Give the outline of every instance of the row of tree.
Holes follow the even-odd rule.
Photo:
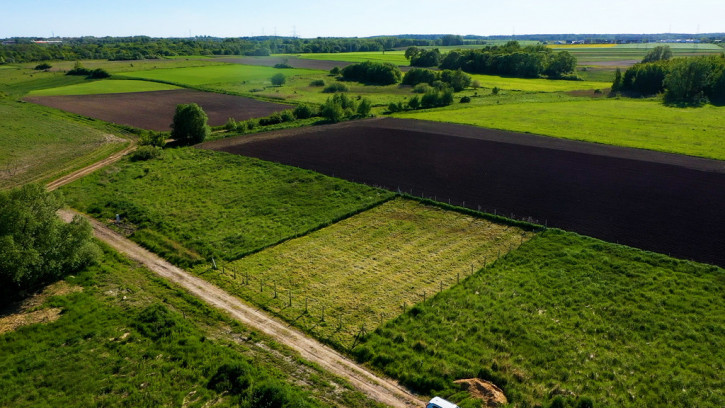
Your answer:
[[[501,46],[488,46],[481,49],[459,50],[452,51],[444,55],[437,49],[423,49],[416,47],[409,47],[405,54],[411,66],[426,67],[438,66],[442,69],[456,70],[460,69],[470,73],[499,75],[530,78],[536,78],[544,75],[550,78],[564,78],[573,74],[577,62],[575,57],[566,51],[556,53],[542,45],[532,45],[523,47],[516,41],[511,41]]]
[[[725,104],[725,56],[711,56],[709,57],[694,57],[658,60],[654,62],[638,63],[628,69],[623,76],[618,69],[612,87],[612,92],[622,92],[645,96],[649,96],[664,93],[665,103],[678,104],[698,105],[709,102],[720,105]]]

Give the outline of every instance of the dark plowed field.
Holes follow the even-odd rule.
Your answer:
[[[405,191],[458,205],[464,202],[466,206],[517,218],[530,218],[539,222],[607,240],[676,256],[725,266],[725,217],[722,212],[725,201],[725,162],[633,149],[615,147],[457,125],[409,120],[383,119],[277,132],[271,134],[210,142],[203,147],[285,163],[348,179]]]
[[[24,98],[28,101],[51,107],[110,122],[146,129],[161,131],[169,130],[177,104],[196,103],[202,107],[209,117],[209,124],[213,126],[223,125],[231,117],[237,120],[244,120],[255,117],[263,117],[292,107],[288,105],[264,102],[243,97],[190,90],[169,90],[163,91],[71,96],[39,96]]]

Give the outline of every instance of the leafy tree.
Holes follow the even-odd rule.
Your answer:
[[[9,191],[0,191],[0,303],[6,303],[23,291],[35,289],[42,285],[59,279],[66,275],[77,271],[94,262],[100,254],[100,250],[92,241],[91,226],[81,217],[75,217],[71,223],[67,224],[61,221],[54,213],[64,205],[61,194],[57,192],[46,192],[42,186],[34,185],[26,185],[20,188]]]
[[[283,85],[286,81],[286,79],[285,75],[281,73],[277,73],[270,78],[271,83],[275,86],[279,86]]]
[[[437,79],[435,72],[429,69],[423,68],[412,68],[403,76],[402,84],[414,86],[421,83],[425,83],[430,84]]]
[[[622,89],[623,84],[622,81],[622,76],[621,71],[618,67],[615,72],[615,78],[611,87],[611,92],[614,93],[620,92]]]
[[[362,98],[362,99],[358,105],[356,111],[357,115],[364,118],[365,117],[369,117],[371,112],[371,108],[372,108],[370,100],[366,98]]]
[[[201,107],[195,103],[177,105],[172,125],[171,137],[179,142],[190,144],[200,143],[206,139],[210,133],[210,129],[207,123],[208,117]]]
[[[667,74],[664,79],[665,95],[665,101],[669,103],[680,103],[697,105],[706,102],[705,92],[711,86],[713,69],[712,62],[707,58],[681,58],[673,61]]]
[[[440,52],[438,48],[430,50],[422,50],[414,56],[410,57],[410,65],[420,67],[431,67],[438,66],[441,62],[442,57]]]
[[[303,104],[301,104],[296,106],[293,112],[294,116],[299,119],[307,119],[314,116],[314,113],[312,109],[309,105]]]
[[[406,49],[405,53],[405,57],[407,60],[411,60],[412,58],[416,57],[423,51],[421,48],[415,47],[410,47]]]
[[[634,65],[625,71],[622,81],[622,90],[627,91],[635,92],[645,96],[658,94],[664,91],[663,81],[669,69],[669,62],[665,61],[660,61],[647,64],[639,63]]]
[[[464,43],[463,37],[459,35],[453,35],[449,34],[442,37],[441,38],[441,45],[444,46],[448,46],[463,45]]]
[[[645,56],[641,62],[643,63],[647,63],[661,61],[665,61],[671,59],[673,55],[672,51],[668,45],[660,45],[662,46],[657,46],[648,52]]]
[[[345,80],[370,84],[387,85],[394,84],[400,82],[402,75],[398,67],[392,64],[369,61],[350,65],[343,68],[341,72],[342,76]]]
[[[414,96],[408,101],[408,105],[411,109],[415,110],[419,108],[420,106],[420,98],[419,100],[418,96]]]
[[[573,55],[566,51],[562,51],[552,55],[549,59],[546,67],[544,73],[551,78],[560,78],[566,74],[573,73],[576,67],[577,61]]]
[[[444,70],[440,72],[440,79],[445,83],[451,86],[455,92],[459,92],[466,88],[470,85],[472,80],[470,76],[459,69],[454,71],[452,70]]]

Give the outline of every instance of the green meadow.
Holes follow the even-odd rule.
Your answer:
[[[353,351],[359,360],[385,372],[416,391],[430,395],[441,395],[469,406],[479,406],[467,399],[468,394],[452,383],[455,379],[476,377],[491,381],[502,388],[512,406],[677,407],[720,407],[725,405],[725,390],[722,373],[725,368],[725,269],[679,260],[557,230],[547,230],[461,283],[416,306],[372,333]]]
[[[562,92],[580,90],[593,90],[598,89],[602,90],[610,87],[611,83],[606,82],[588,81],[573,81],[561,80],[539,79],[531,79],[507,77],[488,75],[472,74],[471,78],[479,82],[482,87],[491,88],[497,87],[501,89],[537,92]]]
[[[355,63],[367,61],[382,62],[391,63],[395,65],[409,65],[409,61],[405,57],[405,51],[381,51],[379,52],[362,52],[340,53],[309,53],[296,55],[296,57],[303,59],[308,59],[332,61],[341,61]]]
[[[0,318],[0,325],[11,320],[44,313],[58,317],[56,321],[33,324],[0,334],[0,406],[25,407],[60,407],[116,406],[253,407],[266,406],[273,398],[290,406],[309,408],[331,406],[380,406],[352,389],[350,385],[299,359],[295,353],[248,329],[106,247],[100,263],[47,289],[50,293],[34,298],[18,311],[4,311]]]
[[[135,80],[111,80],[105,80],[87,81],[77,84],[31,91],[28,95],[35,96],[81,95],[121,93],[142,92],[180,89],[179,87],[171,85],[156,82]]]
[[[113,219],[119,213],[123,220],[120,230],[132,239],[181,266],[187,266],[201,262],[210,262],[211,258],[233,260],[271,245],[319,228],[392,197],[392,193],[334,178],[310,171],[230,154],[189,148],[179,149],[165,149],[161,158],[143,162],[132,162],[127,159],[61,188],[70,206],[104,220]]]
[[[234,84],[245,83],[256,86],[270,86],[270,78],[277,73],[282,73],[286,76],[307,76],[319,74],[320,71],[304,69],[276,69],[271,67],[234,64],[219,65],[196,67],[176,68],[121,72],[117,75],[124,77],[130,77],[134,79],[143,79],[155,81],[161,81],[184,85],[199,86],[203,85],[207,87],[224,89],[222,84]]]
[[[722,136],[725,132],[725,124],[721,119],[725,114],[725,107],[706,106],[697,108],[685,108],[667,107],[657,100],[614,99],[586,100],[529,104],[510,104],[473,107],[468,109],[459,104],[450,109],[395,114],[399,117],[467,124],[491,128],[530,133],[562,138],[675,153],[725,160],[725,146],[722,142]]]
[[[517,228],[399,198],[366,211],[304,236],[280,244],[230,263],[219,264],[217,271],[203,264],[193,271],[238,296],[280,316],[298,327],[342,348],[352,348],[361,329],[371,331],[383,321],[398,315],[406,308],[455,285],[462,279],[528,240],[533,233]]]

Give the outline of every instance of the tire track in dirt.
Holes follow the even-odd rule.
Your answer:
[[[160,276],[179,285],[198,298],[219,309],[226,311],[235,319],[245,325],[261,332],[296,351],[305,359],[318,365],[327,371],[344,378],[360,391],[375,400],[393,407],[423,407],[425,403],[392,380],[379,377],[358,365],[338,352],[263,312],[254,308],[212,284],[173,265],[115,232],[97,220],[86,217],[92,226],[96,237],[133,260],[140,263]],[[63,209],[58,211],[58,215],[66,222],[70,222],[75,215],[81,215],[73,210]]]
[[[93,164],[59,178],[47,184],[45,188],[49,191],[52,191],[64,185],[68,184],[93,172],[101,168],[120,160],[122,157],[136,149],[136,145],[133,142],[131,145],[120,151],[115,153],[108,157]]]

